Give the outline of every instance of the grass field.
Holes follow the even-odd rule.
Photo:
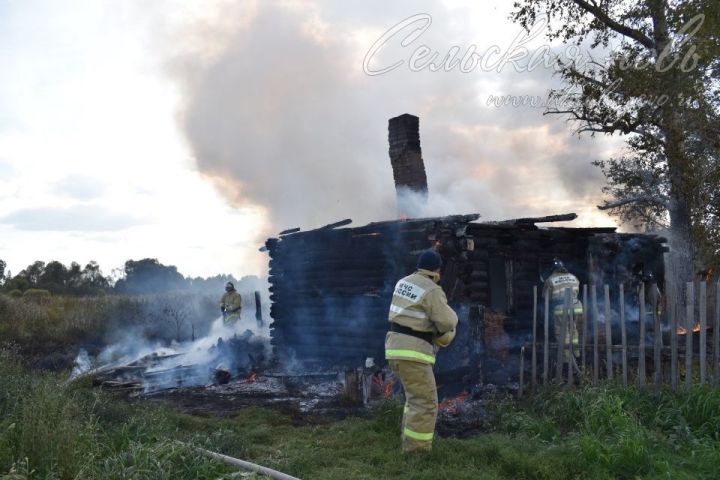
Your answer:
[[[470,439],[437,439],[431,455],[402,457],[398,437],[401,405],[385,403],[369,417],[298,424],[298,420],[271,410],[251,408],[231,419],[199,418],[139,402],[129,402],[84,386],[60,387],[63,377],[27,371],[16,354],[4,349],[0,356],[0,479],[181,479],[260,478],[254,475],[240,477],[230,468],[207,459],[175,442],[180,440],[269,466],[304,479],[552,479],[717,478],[720,461],[720,392],[699,388],[682,395],[665,394],[660,400],[647,393],[610,387],[575,391],[550,390],[520,404],[506,399],[489,405],[495,416],[487,432]]]
[[[199,337],[205,335],[217,313],[217,302],[213,297],[197,294],[173,294],[136,296],[112,295],[79,297],[75,296],[35,296],[15,298],[5,294],[0,294],[0,341],[15,343],[27,358],[60,357],[63,353],[69,356],[62,362],[49,362],[46,368],[70,366],[79,346],[84,345],[104,346],[117,340],[113,335],[123,332],[135,331],[145,339],[165,342],[190,340],[192,333]]]

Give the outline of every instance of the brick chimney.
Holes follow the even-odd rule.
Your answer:
[[[400,217],[417,217],[426,203],[428,194],[427,179],[421,152],[419,132],[419,118],[408,113],[389,119],[389,151],[398,201],[398,212]]]

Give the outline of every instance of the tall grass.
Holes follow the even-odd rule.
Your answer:
[[[81,389],[68,390],[60,387],[56,377],[26,371],[14,353],[7,350],[0,350],[0,457],[0,479],[87,479],[91,478],[174,479],[217,478],[228,472],[226,468],[172,442],[173,431],[160,415],[141,411],[129,416],[127,408],[102,395]]]
[[[29,355],[61,352],[71,346],[86,344],[102,345],[114,341],[116,335],[139,329],[145,338],[166,341],[190,339],[193,334],[200,336],[206,333],[212,320],[217,316],[216,298],[195,294],[182,294],[170,294],[143,296],[129,296],[115,295],[84,297],[69,296],[23,297],[17,298],[0,293],[0,339],[13,342],[21,346],[24,353]]]
[[[179,440],[269,466],[305,479],[535,479],[560,480],[583,479],[642,479],[646,478],[715,479],[720,461],[719,421],[720,391],[699,387],[679,395],[666,392],[659,398],[647,392],[610,386],[575,390],[548,389],[521,403],[509,399],[492,401],[486,406],[493,416],[486,432],[471,439],[437,438],[429,455],[402,457],[399,434],[402,406],[391,401],[378,407],[369,418],[351,418],[340,421],[324,418],[302,420],[268,409],[248,408],[232,418],[199,418],[140,401],[126,401],[86,387],[61,388],[59,377],[26,370],[15,353],[0,350],[0,479],[229,479],[232,471],[175,442]]]
[[[675,393],[666,390],[659,398],[648,391],[611,385],[597,388],[588,387],[575,391],[548,389],[522,405],[509,405],[501,415],[500,425],[515,425],[515,431],[547,442],[561,442],[572,448],[587,465],[608,473],[613,478],[630,479],[639,478],[717,478],[717,463],[720,458],[720,390],[698,386],[687,392]],[[518,425],[517,417],[530,420]]]

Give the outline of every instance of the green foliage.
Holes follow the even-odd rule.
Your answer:
[[[511,18],[528,30],[542,17],[547,17],[546,36],[584,49],[582,58],[594,58],[591,62],[577,62],[571,57],[557,63],[558,71],[564,82],[564,89],[551,91],[547,113],[566,115],[576,124],[578,133],[624,136],[627,145],[616,157],[594,162],[605,174],[609,184],[602,190],[611,198],[604,207],[622,220],[653,229],[668,227],[672,234],[675,273],[683,281],[691,280],[693,272],[689,262],[678,255],[685,254],[709,267],[720,265],[720,216],[718,192],[720,188],[720,84],[720,9],[716,0],[605,0],[601,2],[569,0],[517,0]]]
[[[116,285],[116,290],[121,293],[138,294],[159,293],[175,291],[185,288],[185,278],[177,270],[176,266],[167,266],[162,264],[156,259],[146,258],[138,261],[132,260],[125,261],[124,270],[125,278],[118,281]]]
[[[114,292],[118,294],[133,295],[146,295],[188,293],[221,295],[227,282],[231,281],[241,293],[263,290],[268,285],[255,276],[245,276],[238,280],[231,275],[224,274],[206,278],[198,277],[184,277],[175,266],[164,265],[156,259],[147,258],[140,260],[129,260],[125,262],[121,277],[113,287],[111,278],[104,276],[98,264],[94,260],[81,268],[80,264],[72,262],[69,267],[57,261],[44,262],[37,261],[29,265],[18,274],[13,276],[5,270],[6,263],[0,259],[0,286],[4,292],[24,292],[30,289],[44,289],[56,295],[93,296]]]
[[[103,275],[98,264],[92,260],[83,268],[73,261],[68,268],[60,262],[54,261],[47,263],[40,261],[36,261],[24,269],[18,274],[12,277],[8,275],[4,282],[0,279],[5,291],[15,290],[26,291],[30,289],[41,289],[57,294],[90,295],[100,294],[110,289],[110,280]]]

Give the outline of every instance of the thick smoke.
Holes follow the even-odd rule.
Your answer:
[[[423,213],[436,215],[477,212],[487,219],[545,214],[569,211],[588,212],[592,218],[580,219],[587,224],[606,218],[593,210],[599,201],[602,178],[589,162],[604,156],[609,144],[597,139],[580,141],[571,137],[571,128],[558,119],[542,117],[542,109],[527,107],[487,107],[488,95],[508,94],[545,96],[548,88],[558,85],[546,68],[520,74],[510,68],[502,72],[410,72],[406,66],[382,76],[370,77],[362,73],[362,60],[369,47],[385,30],[410,15],[423,11],[433,14],[433,25],[411,49],[390,48],[378,56],[378,62],[406,59],[422,42],[444,53],[454,44],[489,48],[496,40],[480,37],[462,9],[448,9],[438,2],[426,1],[405,10],[382,3],[353,4],[345,10],[327,2],[254,2],[253,15],[238,15],[236,28],[229,27],[233,12],[248,10],[230,7],[219,28],[223,33],[212,40],[212,58],[196,50],[174,58],[173,70],[183,88],[184,103],[180,121],[199,168],[235,205],[253,205],[265,208],[275,229],[318,226],[351,216],[357,223],[395,217],[397,209],[387,146],[387,118],[408,112],[420,116],[421,140],[429,180],[430,202]],[[185,36],[212,35],[212,27],[191,25]],[[509,29],[521,30],[507,20]]]
[[[272,355],[269,339],[269,328],[267,322],[262,326],[258,325],[252,312],[244,310],[239,321],[231,325],[225,324],[222,317],[213,319],[207,334],[198,339],[179,342],[174,341],[169,344],[161,340],[150,340],[141,328],[128,329],[118,332],[119,338],[101,351],[93,360],[84,349],[78,353],[71,375],[71,379],[91,371],[96,373],[110,371],[130,365],[142,365],[146,367],[141,375],[146,391],[176,387],[180,383],[184,386],[204,385],[212,382],[215,369],[227,370],[233,376],[268,363]],[[140,379],[139,374],[131,371],[127,379]]]

